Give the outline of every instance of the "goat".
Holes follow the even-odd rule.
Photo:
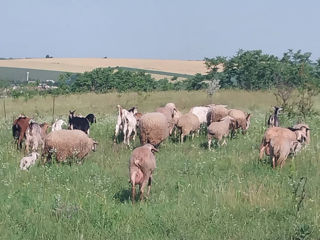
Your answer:
[[[25,137],[25,133],[29,125],[29,121],[32,119],[25,116],[21,116],[21,115],[15,120],[14,120],[12,128],[13,136],[15,139],[19,139],[17,141],[17,149],[21,149],[22,147],[22,142]]]
[[[74,129],[82,130],[84,132],[88,135],[89,135],[89,131],[90,125],[88,119],[83,117],[78,117],[74,115],[74,114],[76,110],[72,111],[69,111],[69,129],[73,130]]]
[[[271,115],[269,117],[268,122],[267,120],[268,127],[279,127],[279,122],[278,115],[283,108],[275,106],[272,108],[274,109],[274,113]]]
[[[136,127],[137,125],[137,120],[135,116],[138,112],[136,107],[132,107],[131,109],[127,110],[123,108],[119,105],[117,105],[118,110],[118,114],[117,123],[115,129],[114,139],[114,143],[116,143],[117,138],[119,134],[120,130],[122,130],[124,135],[124,143],[130,145],[130,137],[132,133],[133,131],[134,133],[133,141],[134,140],[137,133]]]

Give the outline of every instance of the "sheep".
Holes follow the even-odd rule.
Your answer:
[[[274,168],[279,165],[282,168],[289,154],[293,152],[295,153],[297,150],[301,148],[301,143],[295,140],[292,141],[284,136],[279,136],[279,135],[276,137],[271,139],[270,142],[270,157],[272,160],[272,167]]]
[[[198,118],[195,114],[189,112],[189,113],[183,115],[178,119],[177,126],[181,131],[181,143],[183,143],[184,137],[185,136],[190,135],[188,134],[192,133],[192,140],[194,137],[194,132],[200,130],[200,122]]]
[[[179,119],[183,114],[179,111],[177,110],[175,113],[174,118],[173,116],[174,128],[174,137],[176,137],[177,133],[177,124]]]
[[[135,192],[135,185],[138,184],[140,188],[140,200],[143,201],[144,195],[144,189],[148,182],[147,198],[149,196],[152,182],[152,174],[156,167],[156,160],[153,152],[159,152],[153,145],[149,144],[145,144],[144,146],[138,147],[134,149],[129,160],[129,172],[131,187],[131,198],[133,205],[135,201],[136,190]]]
[[[226,105],[211,105],[211,106],[208,111],[206,118],[207,118],[207,126],[208,126],[213,122],[218,122],[223,118],[229,115],[229,111],[226,107]]]
[[[194,114],[198,117],[200,124],[208,123],[207,122],[207,115],[210,108],[209,106],[195,106],[197,107],[192,107],[189,112]]]
[[[208,130],[207,136],[208,138],[208,146],[209,150],[211,150],[211,146],[212,138],[214,138],[217,140],[218,146],[219,144],[222,139],[223,138],[229,135],[229,131],[234,129],[236,124],[236,120],[229,116],[226,116],[218,122],[213,122],[209,125]],[[222,145],[226,144],[225,138],[222,144]]]
[[[279,137],[285,138],[292,142],[295,141],[302,143],[305,141],[306,137],[303,131],[301,130],[292,130],[287,128],[277,127],[272,127],[267,129],[265,133],[261,142],[260,149],[259,159],[261,160],[263,157],[265,152],[268,155],[270,155],[270,145],[271,139]],[[295,150],[296,152],[300,150],[300,148],[296,148]]]
[[[174,122],[174,118],[176,114],[177,109],[174,103],[168,103],[163,107],[157,108],[156,111],[157,112],[164,114],[167,119],[167,120],[169,124],[169,133],[171,136],[174,126],[175,126]]]
[[[62,129],[62,125],[66,125],[66,122],[64,120],[60,119],[59,119],[55,121],[52,126],[51,131],[55,131],[60,130]]]
[[[69,111],[69,129],[74,130],[72,129],[77,129],[81,130],[87,134],[88,136],[89,134],[89,130],[90,126],[89,122],[87,118],[75,116],[74,114],[76,110],[72,111]]]
[[[139,122],[140,135],[140,139],[141,145],[143,145],[147,143],[149,143],[156,147],[169,136],[169,124],[167,119],[164,114],[157,112],[150,112],[152,113],[147,113],[142,116]]]
[[[89,122],[91,124],[96,123],[96,118],[94,114],[91,113],[89,114],[85,117]]]
[[[279,127],[279,122],[278,115],[283,108],[275,106],[272,108],[274,109],[274,113],[271,115],[270,116],[267,122],[269,128],[270,127]]]
[[[134,134],[133,139],[134,141],[137,133],[137,127],[138,121],[136,115],[137,113],[138,115],[137,109],[136,107],[130,108],[132,109],[127,110],[123,108],[119,105],[117,105],[118,110],[118,114],[117,123],[115,128],[114,139],[114,143],[116,143],[117,138],[119,134],[120,130],[122,130],[124,134],[124,143],[130,145],[130,138],[133,131]]]
[[[75,157],[81,160],[91,151],[95,151],[97,143],[93,139],[88,137],[83,131],[79,130],[66,130],[62,129],[62,130],[51,132],[46,136],[45,140],[44,155],[47,155],[47,161],[51,160],[51,156],[55,151],[57,161],[61,162],[66,160],[69,157]]]
[[[33,152],[27,156],[23,157],[20,162],[20,169],[23,170],[27,170],[33,165],[34,165],[37,159],[40,155],[40,154],[36,152]]]
[[[228,115],[235,119],[236,121],[236,129],[240,128],[242,129],[242,133],[245,134],[248,129],[250,125],[251,114],[250,113],[246,113],[240,110],[236,109],[231,109],[230,111],[229,109]]]
[[[306,136],[306,144],[310,144],[310,129],[308,125],[304,123],[300,123],[295,125],[292,127],[294,130],[302,130]]]
[[[37,151],[39,145],[41,145],[42,150],[44,146],[44,139],[47,133],[48,128],[49,126],[47,123],[39,124],[31,120],[29,126],[26,131],[26,137],[25,150],[28,154],[29,152],[29,147],[32,146],[32,150],[35,151]]]
[[[29,118],[23,115],[21,115],[15,120],[14,120],[12,128],[13,136],[15,139],[19,139],[17,141],[17,149],[21,149],[22,147],[22,142],[25,137],[25,133],[29,125],[29,120],[30,122],[31,118]]]

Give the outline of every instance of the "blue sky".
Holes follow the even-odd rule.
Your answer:
[[[200,60],[206,57],[225,56],[232,57],[238,49],[251,50],[260,48],[263,52],[280,56],[288,49],[299,50],[306,52],[312,52],[312,59],[320,58],[320,33],[319,29],[320,17],[320,1],[312,0],[299,1],[293,0],[232,0],[226,1],[202,0],[66,0],[0,0],[0,28],[1,32],[0,43],[0,57],[43,57],[47,54],[57,57],[95,57],[126,58],[178,59],[191,60]]]

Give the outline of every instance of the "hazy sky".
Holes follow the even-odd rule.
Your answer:
[[[312,59],[320,58],[320,1],[316,0],[222,0],[218,1],[212,0],[0,0],[0,57],[43,57],[47,54],[57,57],[95,57],[126,58],[181,59],[201,59],[205,57],[226,56],[233,56],[239,48],[246,50],[261,49],[263,52],[280,56],[288,49],[301,50],[305,52],[313,52]]]

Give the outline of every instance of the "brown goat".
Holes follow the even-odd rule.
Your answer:
[[[13,136],[16,138],[18,138],[17,143],[17,149],[21,149],[22,147],[22,142],[25,137],[25,135],[26,131],[29,126],[29,124],[30,120],[32,119],[25,116],[20,116],[20,117],[15,120],[14,120],[12,128],[13,132]]]

